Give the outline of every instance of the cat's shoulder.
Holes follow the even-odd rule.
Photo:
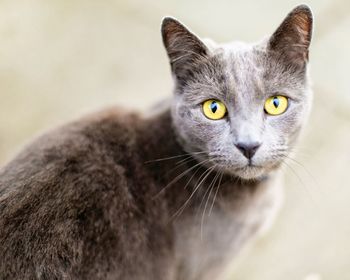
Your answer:
[[[41,157],[46,159],[51,162],[55,160],[55,154],[59,157],[64,155],[71,156],[76,155],[82,152],[88,152],[92,153],[106,149],[113,144],[114,150],[119,148],[119,146],[132,145],[136,135],[136,129],[141,121],[137,113],[122,111],[118,108],[112,107],[97,112],[91,113],[79,118],[49,130],[30,141],[18,154],[13,160],[19,159],[23,162],[31,161],[31,159]]]
[[[35,139],[29,144],[15,157],[10,162],[0,169],[0,194],[8,188],[14,189],[17,186],[21,188],[36,181],[52,184],[55,178],[66,176],[69,180],[91,176],[97,176],[96,174],[106,173],[123,169],[123,162],[129,161],[135,151],[136,131],[140,118],[135,113],[121,112],[115,108],[111,108],[88,115],[47,132]],[[108,178],[108,173],[104,175]]]
[[[73,205],[77,209],[83,209],[90,203],[101,209],[106,205],[101,197],[115,197],[120,205],[123,199],[128,197],[128,187],[127,164],[133,164],[134,136],[135,127],[139,117],[133,113],[119,112],[114,109],[108,109],[87,116],[52,130],[39,137],[26,147],[11,161],[0,170],[0,209],[4,211],[13,208],[19,209],[25,207],[30,209],[36,205],[44,205],[50,201],[55,212]],[[29,211],[28,215],[34,214]]]
[[[79,137],[82,142],[80,144],[84,145],[85,142],[103,143],[107,144],[111,142],[114,144],[118,143],[125,144],[126,142],[133,141],[136,134],[137,128],[142,121],[138,113],[124,110],[117,107],[111,107],[100,111],[88,114],[78,119],[58,128],[57,130],[53,132],[53,136],[62,135],[65,141]],[[50,139],[50,133],[48,135]]]

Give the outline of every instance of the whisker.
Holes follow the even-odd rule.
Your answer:
[[[224,172],[222,170],[221,173],[220,179],[215,192],[214,198],[213,198],[211,206],[209,212],[208,217],[209,217],[213,209],[218,192],[221,185],[222,180]]]
[[[196,173],[200,170],[200,166],[199,165],[192,175],[184,187],[185,190],[189,185],[193,178],[195,177]]]
[[[288,168],[289,168],[301,184],[304,188],[306,191],[308,195],[312,202],[313,200],[314,204],[315,202],[312,195],[306,185],[302,180],[295,170],[285,161],[281,163],[285,164]]]
[[[210,161],[210,159],[206,159],[196,164],[183,172],[178,175],[172,180],[156,194],[153,198],[154,199],[155,199],[161,194],[169,187],[173,184],[177,182],[179,180],[189,172],[198,166],[202,165],[202,164]]]
[[[210,189],[204,208],[202,215],[201,222],[201,239],[203,239],[203,227],[205,215],[208,203],[211,196],[211,194],[214,188],[215,183],[217,180],[220,174],[218,171],[215,176],[209,186],[206,192],[203,197],[204,198],[209,189]],[[203,198],[199,207],[199,210],[203,201]]]
[[[179,155],[167,157],[161,158],[156,159],[143,162],[146,164],[156,162],[164,161],[173,159],[182,157],[187,156],[195,155],[200,154],[207,153],[207,151],[202,151],[198,152],[195,152],[187,153]]]
[[[310,177],[317,186],[318,184],[318,183],[316,179],[310,171],[301,163],[295,159],[287,155],[282,155],[285,159],[290,160],[294,163],[298,165],[299,166],[304,169],[304,170]]]
[[[209,167],[203,174],[206,174],[203,178],[195,187],[193,191],[190,196],[180,208],[172,215],[172,220],[175,216],[175,218],[181,215],[181,214],[184,210],[196,192],[203,183],[213,170],[214,170],[215,166],[211,166],[213,167]]]
[[[175,166],[168,171],[167,171],[165,175],[169,175],[172,172],[178,169],[182,166],[191,162],[191,161],[195,161],[195,158],[191,157],[192,156],[188,156],[190,157],[183,160],[181,160],[175,163]]]
[[[208,187],[204,194],[200,204],[199,207],[200,209],[202,205],[206,195],[207,195],[208,192],[213,182],[213,181],[218,174],[218,171],[217,173],[213,179],[211,183]],[[217,166],[218,165],[214,166],[217,167]]]
[[[178,161],[174,164],[177,165],[178,165],[182,163],[182,162],[186,162],[191,159],[193,159],[193,156],[192,155],[188,155],[188,156],[185,157],[187,158]]]

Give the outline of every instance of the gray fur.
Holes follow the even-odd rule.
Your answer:
[[[198,47],[205,44],[195,42],[201,40],[191,34],[186,36],[182,34],[185,27],[173,19],[166,19],[165,30],[170,26],[173,33],[173,39],[166,44],[177,83],[172,110],[173,121],[182,143],[188,151],[204,150],[208,152],[207,158],[213,157],[213,163],[242,178],[251,179],[264,174],[278,167],[293,146],[298,133],[305,122],[309,112],[312,96],[307,76],[307,67],[308,47],[310,42],[312,21],[310,11],[304,6],[300,6],[291,12],[270,39],[251,45],[240,43],[227,44],[205,49],[197,55]],[[200,104],[211,98],[218,99],[224,103],[228,109],[228,118],[214,122],[203,115]],[[289,108],[284,114],[277,116],[267,116],[264,111],[264,103],[267,98],[276,94],[280,94],[289,97]],[[262,144],[251,162],[256,168],[245,168],[248,159],[243,156],[234,145],[239,142],[256,142]],[[185,71],[190,78],[182,82],[182,76]],[[302,26],[295,26],[299,22],[298,18],[302,18]],[[174,32],[176,25],[182,32]],[[186,50],[182,50],[182,45],[186,45]]]
[[[0,279],[133,279],[157,280],[226,279],[226,268],[248,240],[269,227],[281,202],[281,187],[279,167],[293,147],[310,109],[311,93],[307,76],[308,47],[311,39],[312,17],[309,8],[299,5],[286,19],[272,37],[253,45],[238,43],[219,45],[202,41],[176,20],[165,18],[162,25],[163,40],[169,56],[175,83],[175,94],[170,106],[163,111],[148,117],[126,112],[118,112],[116,108],[91,115],[50,132],[37,139],[0,170]],[[290,106],[284,114],[274,117],[265,115],[263,109],[264,100],[277,92],[290,97]],[[228,106],[228,117],[215,121],[205,118],[201,110],[201,103],[208,98],[219,99]],[[250,162],[255,166],[249,166],[247,159],[234,147],[237,141],[255,141],[262,144]]]

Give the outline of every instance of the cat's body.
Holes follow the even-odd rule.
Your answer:
[[[169,182],[193,164],[194,160],[187,159],[189,163],[175,165],[182,157],[157,162],[153,159],[184,154],[169,126],[170,117],[169,110],[147,120],[134,115],[119,115],[109,111],[81,120],[42,137],[0,172],[1,197],[0,210],[1,214],[0,235],[2,256],[0,266],[2,279],[35,279],[53,279],[54,274],[60,279],[213,279],[203,277],[212,270],[216,273],[224,267],[228,256],[236,254],[245,239],[254,235],[273,214],[273,205],[280,201],[273,198],[281,191],[280,185],[275,187],[268,184],[269,180],[246,185],[238,182],[237,178],[223,177],[214,208],[209,212],[214,193],[211,194],[203,221],[202,216],[206,200],[201,204],[204,194],[213,180],[213,176],[208,177],[185,210],[177,217],[173,217],[189,197],[204,169],[195,169],[197,173],[185,190],[184,186],[195,172],[190,172],[162,192]],[[177,170],[168,172],[177,166]]]
[[[269,53],[269,48],[280,42],[279,38],[272,40],[266,52],[266,47],[218,48],[206,63],[202,60],[209,53],[197,39],[175,20],[167,19],[163,24],[163,37],[176,79],[176,93],[170,107],[152,116],[145,117],[130,113],[121,113],[115,108],[92,115],[57,129],[39,138],[0,170],[0,279],[103,279],[188,280],[225,279],[225,272],[231,261],[249,239],[268,228],[280,204],[282,188],[278,166],[285,156],[287,145],[293,145],[310,106],[300,104],[296,96],[299,92],[306,96],[310,92],[304,70],[294,48],[293,59],[298,63],[278,73],[271,72],[271,65],[277,66],[275,52]],[[293,102],[284,117],[279,118],[281,123],[289,126],[288,134],[278,135],[275,125],[276,119],[267,119],[262,110],[249,116],[238,107],[252,98],[243,98],[251,85],[261,96],[271,84],[280,89],[279,79]],[[202,80],[203,90],[194,97],[201,76],[210,80],[212,88],[220,89],[227,107],[233,100],[236,113],[216,121],[207,120],[192,103],[209,88]],[[241,137],[246,141],[254,139],[261,141],[256,154],[232,142]],[[303,6],[296,9],[285,25],[290,29],[290,21],[300,16],[311,18],[309,9]],[[229,55],[237,57],[236,63],[250,61],[241,72],[231,68]],[[185,32],[181,46],[186,48],[185,53],[175,49],[178,42],[170,41]],[[178,61],[194,53],[201,59],[191,59],[191,68],[184,60],[180,66]],[[247,71],[256,78],[249,80],[243,75]],[[231,148],[234,158],[223,158]],[[209,67],[216,67],[212,76],[207,76]],[[291,82],[281,79],[287,70]],[[263,131],[275,132],[274,137],[264,135]],[[228,69],[237,71],[231,77]],[[295,115],[296,109],[301,110],[300,116]],[[254,132],[253,122],[259,128]],[[266,151],[273,148],[273,154]],[[183,106],[184,99],[188,106]]]

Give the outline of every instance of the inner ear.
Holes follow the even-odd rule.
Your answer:
[[[300,5],[290,12],[272,36],[269,41],[268,49],[273,55],[277,55],[279,60],[281,60],[289,66],[300,68],[305,68],[305,66],[308,61],[309,48],[311,40],[312,34],[313,17],[310,8],[305,5]]]
[[[162,31],[163,42],[167,52],[169,58],[173,73],[179,78],[183,78],[190,69],[197,63],[202,60],[206,58],[208,54],[208,50],[204,43],[195,35],[185,27],[185,26],[175,19],[170,17],[167,17],[163,19],[161,31]]]

